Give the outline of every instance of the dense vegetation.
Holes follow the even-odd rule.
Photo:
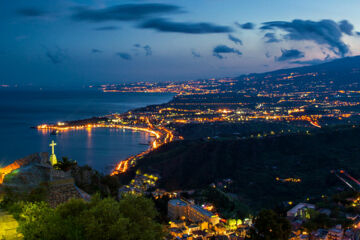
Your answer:
[[[252,135],[256,137],[260,134],[262,136],[267,135],[271,135],[280,134],[284,132],[292,132],[305,131],[306,127],[302,127],[291,124],[279,122],[264,122],[260,121],[258,122],[232,123],[223,122],[219,122],[210,124],[188,124],[176,126],[177,132],[187,140],[192,139],[197,139],[207,137],[214,137],[218,139],[240,138],[249,137]]]
[[[256,216],[254,220],[254,224],[250,230],[250,239],[255,240],[275,240],[273,239],[282,240],[288,240],[291,232],[291,226],[287,219],[278,215],[274,211],[270,210],[263,210],[259,212],[258,216]]]
[[[162,239],[164,233],[161,225],[155,221],[157,213],[151,200],[142,197],[131,195],[126,196],[118,202],[112,198],[100,199],[99,195],[95,195],[90,202],[86,202],[80,199],[73,199],[56,207],[55,209],[51,208],[44,202],[17,201],[15,202],[6,201],[1,204],[8,210],[19,220],[19,227],[18,231],[22,233],[26,239],[62,240],[71,239],[89,239],[150,240],[155,240]]]
[[[303,201],[308,198],[334,193],[336,189],[346,187],[331,171],[339,169],[344,169],[356,178],[360,175],[360,127],[338,127],[334,129],[324,129],[314,134],[298,134],[276,137],[255,138],[243,140],[199,140],[175,142],[164,146],[142,159],[139,164],[139,168],[159,172],[162,177],[160,181],[161,186],[169,190],[190,189],[204,188],[211,183],[219,181],[225,178],[230,178],[235,182],[226,190],[237,194],[241,200],[255,209],[273,207],[283,202],[294,201]],[[282,182],[281,179],[299,178],[302,182]],[[277,176],[280,180],[276,180]]]

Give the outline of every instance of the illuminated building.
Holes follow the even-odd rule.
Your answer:
[[[179,199],[173,199],[168,202],[168,215],[170,219],[175,220],[179,218],[186,217],[187,213],[187,208],[188,204],[184,201]]]
[[[291,217],[296,218],[294,217],[304,218],[308,218],[307,215],[308,209],[315,209],[315,205],[306,203],[299,203],[287,212],[287,217]]]
[[[327,235],[326,240],[342,240],[343,238],[343,230],[341,226],[342,225],[335,225],[337,226],[329,230]]]
[[[193,222],[207,222],[213,224],[211,225],[215,225],[220,222],[220,218],[216,215],[204,209],[199,206],[180,199],[173,199],[168,202],[168,214],[169,218],[174,220],[180,218],[185,218]]]

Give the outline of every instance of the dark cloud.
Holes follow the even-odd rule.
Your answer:
[[[29,17],[38,17],[43,16],[47,13],[45,11],[35,8],[21,8],[23,9],[19,9],[15,12],[18,12],[16,13],[22,16]]]
[[[116,55],[125,60],[131,60],[132,58],[130,54],[123,52],[120,52],[116,53]]]
[[[270,58],[271,56],[270,52],[266,52],[265,54],[266,58]]]
[[[356,35],[359,36],[360,36],[360,32],[356,32]]]
[[[304,53],[296,49],[291,49],[287,50],[285,49],[281,49],[282,55],[280,57],[276,57],[275,60],[280,62],[285,61],[301,58],[305,56]]]
[[[219,45],[217,46],[213,49],[213,56],[214,56],[220,59],[222,59],[225,57],[221,54],[225,54],[232,53],[239,55],[239,56],[243,54],[238,50],[233,48],[231,48],[225,45]]]
[[[200,54],[193,49],[192,48],[191,53],[194,58],[199,58],[202,56]]]
[[[341,38],[344,31],[349,31],[348,23],[337,23],[331,20],[323,20],[316,22],[316,21],[296,19],[290,22],[284,21],[265,22],[260,29],[265,30],[272,30],[279,29],[285,31],[284,39],[297,41],[306,40],[313,41],[320,45],[327,45],[329,49],[335,53],[335,54],[343,56],[349,52],[348,46],[343,42]],[[341,24],[342,30],[340,27]]]
[[[158,31],[165,32],[172,32],[192,34],[198,34],[219,33],[225,33],[232,32],[232,28],[225,26],[220,26],[209,23],[200,23],[178,22],[173,22],[167,19],[162,18],[158,18],[156,19],[151,19],[144,22],[140,25],[139,26],[140,28],[149,29],[154,29]]]
[[[264,34],[264,38],[266,43],[274,43],[282,41],[278,39],[277,39],[276,35],[273,33],[269,32]]]
[[[91,52],[94,53],[101,53],[102,51],[103,50],[96,49],[92,49]]]
[[[353,32],[354,26],[346,20],[343,20],[339,22],[339,27],[342,32],[348,35],[353,35]]]
[[[152,54],[152,48],[148,45],[143,46],[140,44],[134,44],[133,46],[136,48],[142,48],[145,52],[145,56],[151,56]]]
[[[68,58],[66,51],[58,47],[56,47],[56,48],[52,50],[45,48],[46,50],[46,56],[53,64],[57,64],[61,63],[66,59]]]
[[[250,22],[249,22],[242,24],[241,24],[237,22],[235,22],[235,25],[242,29],[249,30],[251,30],[255,28],[255,24]]]
[[[115,26],[102,26],[104,27],[100,27],[94,28],[94,30],[99,31],[110,31],[119,29],[119,27]]]
[[[241,41],[240,39],[236,37],[231,34],[228,35],[229,40],[230,40],[236,44],[243,45],[242,39]]]
[[[74,8],[75,12],[72,17],[74,20],[83,21],[99,22],[115,20],[120,21],[135,21],[142,20],[149,17],[153,16],[157,16],[160,14],[173,13],[180,12],[180,8],[174,5],[150,3],[151,4],[128,4],[113,6],[105,8],[100,9]]]

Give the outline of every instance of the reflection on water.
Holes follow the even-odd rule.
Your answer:
[[[53,123],[88,118],[116,112],[120,113],[138,107],[167,102],[172,98],[173,94],[107,93],[95,91],[0,91],[0,165],[5,165],[30,154],[43,151],[50,152],[49,143],[53,140],[57,142],[56,153],[58,158],[65,156],[77,160],[79,164],[88,164],[99,170],[104,170],[107,166],[112,165],[132,155],[138,154],[149,147],[138,143],[147,143],[152,139],[147,133],[118,129],[103,129],[99,128],[88,130],[84,129],[75,131],[64,132],[56,136],[51,136],[49,132],[42,132],[29,128],[43,123]]]
[[[121,129],[95,128],[91,129],[86,129],[62,132],[57,135],[51,135],[46,131],[38,131],[38,132],[42,139],[40,148],[49,151],[49,142],[53,140],[58,143],[55,151],[58,158],[65,156],[77,161],[81,165],[89,165],[100,171],[108,173],[118,162],[132,155],[138,154],[140,152],[145,150],[149,147],[140,143],[146,143],[150,141],[150,135],[147,133]]]

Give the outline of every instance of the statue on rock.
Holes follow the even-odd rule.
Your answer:
[[[52,154],[51,152],[50,158],[49,160],[52,166],[55,166],[53,165],[57,164],[57,160],[54,150],[55,145],[56,147],[56,143],[52,140],[51,144],[49,145],[52,149]]]

